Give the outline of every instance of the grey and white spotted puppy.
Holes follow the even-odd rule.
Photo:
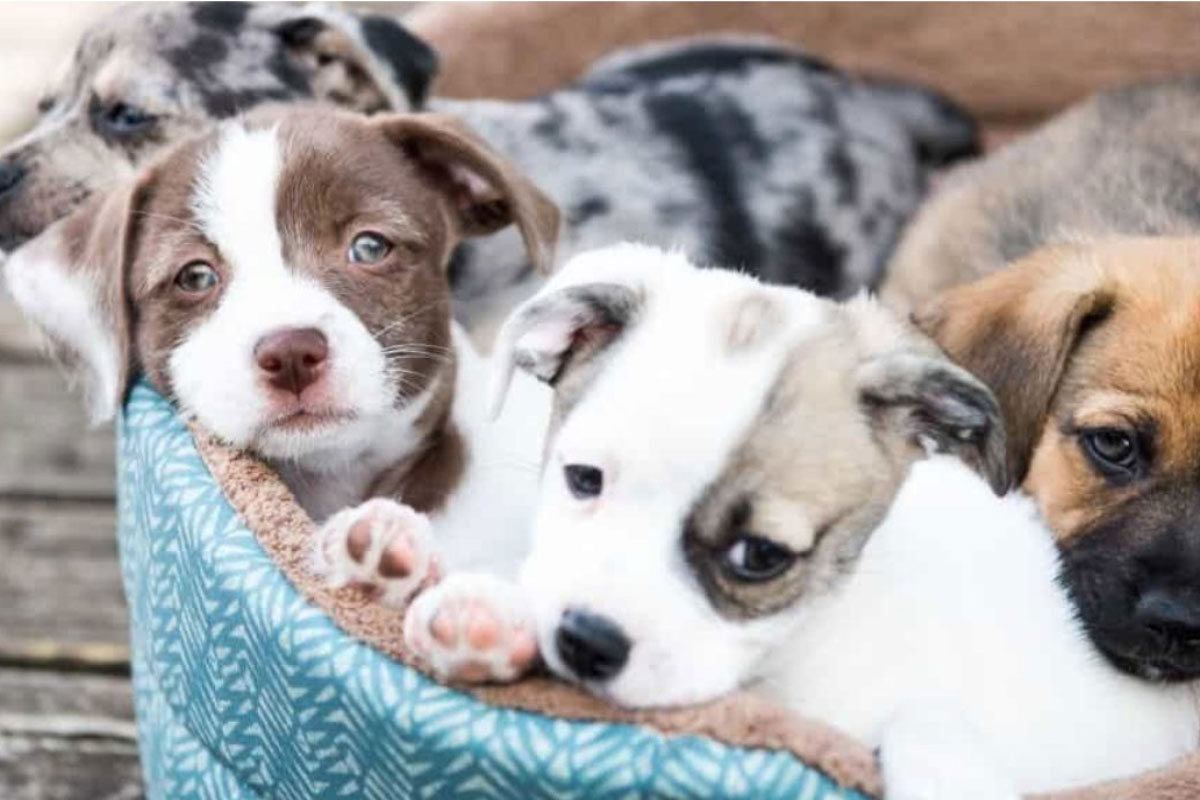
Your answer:
[[[323,6],[200,3],[140,5],[119,10],[86,33],[65,75],[50,86],[36,127],[0,155],[0,248],[11,249],[205,123],[268,102],[323,101],[367,112],[427,108],[459,115],[542,186],[565,213],[559,256],[625,238],[681,248],[697,261],[734,266],[776,282],[796,284],[829,295],[844,295],[876,281],[900,228],[921,202],[928,170],[977,149],[972,121],[944,99],[920,88],[850,78],[781,43],[748,39],[687,40],[629,51],[602,62],[575,85],[528,102],[424,100],[437,66],[435,54],[394,20]],[[460,315],[477,330],[535,287],[536,279],[515,236],[504,233],[462,249],[451,262]]]

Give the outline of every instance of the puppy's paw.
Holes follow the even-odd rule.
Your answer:
[[[512,682],[531,670],[538,656],[533,613],[521,589],[514,584],[490,575],[460,573],[450,575],[442,582],[419,595],[407,611],[404,628],[405,641],[411,651],[425,662],[439,679],[468,683]]]
[[[1020,800],[1019,792],[988,755],[985,746],[972,727],[958,714],[948,708],[926,705],[905,710],[886,726],[880,751],[885,800]]]
[[[390,605],[401,605],[409,599],[426,579],[436,579],[437,565],[433,552],[432,527],[427,517],[407,506],[388,499],[376,498],[337,513],[324,523],[318,531],[314,556],[315,569],[333,589],[349,585],[362,585],[372,591],[378,601]]]

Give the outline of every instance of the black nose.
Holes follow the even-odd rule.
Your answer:
[[[628,639],[619,626],[605,617],[577,609],[566,609],[556,631],[555,643],[558,654],[564,663],[580,678],[586,680],[606,680],[619,673],[627,661],[631,645]]]
[[[7,194],[18,186],[25,176],[26,172],[24,167],[13,161],[10,160],[0,161],[0,195]]]
[[[1200,639],[1200,603],[1192,602],[1192,598],[1182,598],[1178,595],[1161,589],[1149,589],[1139,597],[1134,610],[1135,619],[1144,626],[1173,637],[1185,639]]]

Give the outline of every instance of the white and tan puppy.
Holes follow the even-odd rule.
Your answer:
[[[255,452],[273,465],[320,527],[316,564],[334,584],[368,582],[385,602],[402,603],[436,570],[435,561],[452,570],[481,566],[513,572],[524,550],[550,393],[529,379],[516,405],[498,424],[486,424],[486,369],[451,320],[446,264],[459,239],[516,224],[534,260],[543,263],[556,236],[557,212],[532,184],[452,119],[434,114],[361,117],[344,112],[297,109],[227,122],[208,135],[183,145],[107,197],[96,200],[13,255],[5,269],[10,290],[25,312],[44,328],[88,388],[94,417],[107,420],[119,406],[131,375],[142,373],[187,416],[227,442]],[[434,599],[453,596],[453,580]],[[534,643],[526,634],[524,652],[532,659]]]
[[[505,324],[499,356],[555,386],[556,404],[531,552],[511,593],[529,605],[543,657],[554,672],[617,704],[636,707],[696,703],[742,687],[756,687],[795,711],[827,720],[881,750],[889,798],[1003,798],[1133,773],[1190,751],[1200,730],[1190,690],[1150,685],[1122,675],[1094,652],[1057,580],[1056,549],[1028,499],[995,497],[1007,484],[1001,415],[992,394],[921,335],[867,299],[840,305],[798,290],[768,287],[732,273],[697,269],[677,255],[627,245],[577,258]]]

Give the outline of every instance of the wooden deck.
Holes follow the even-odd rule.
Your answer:
[[[127,627],[115,547],[114,454],[112,428],[90,429],[78,398],[69,392],[63,374],[40,356],[31,335],[8,299],[0,291],[0,798],[7,800],[121,800],[142,797],[130,687]]]

